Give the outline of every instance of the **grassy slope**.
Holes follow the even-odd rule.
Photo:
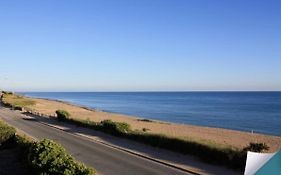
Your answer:
[[[26,108],[28,108],[36,104],[37,103],[33,100],[19,95],[11,94],[3,94],[2,101],[5,103],[9,104],[11,106],[18,106]]]

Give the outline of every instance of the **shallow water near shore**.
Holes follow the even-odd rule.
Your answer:
[[[21,94],[31,97],[60,100],[87,107],[100,110],[145,118],[165,121],[170,122],[188,124],[202,126],[216,127],[251,132],[268,134],[281,136],[281,92],[21,92]]]

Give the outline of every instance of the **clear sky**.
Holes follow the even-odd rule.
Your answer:
[[[281,0],[274,0],[142,0],[39,0],[17,0],[0,1],[0,89],[19,91],[178,91],[201,90],[281,90]]]

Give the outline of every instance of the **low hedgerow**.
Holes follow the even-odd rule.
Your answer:
[[[70,156],[62,146],[50,140],[45,139],[41,141],[33,143],[29,150],[28,156],[28,160],[29,164],[33,167],[36,172],[36,173],[41,174],[64,175],[90,175],[94,174],[94,170],[85,166],[84,164],[76,162],[72,156]]]
[[[183,154],[187,154],[195,156],[199,158],[204,161],[214,164],[224,165],[236,169],[243,170],[246,160],[247,152],[242,150],[228,147],[221,147],[200,142],[201,141],[185,140],[178,138],[169,137],[164,135],[141,132],[131,130],[130,124],[116,122],[109,120],[105,120],[101,122],[94,122],[85,120],[68,119],[64,121],[80,126],[89,128],[111,134],[112,135],[125,138],[156,147],[178,152]]]
[[[11,127],[4,123],[5,122],[0,121],[0,145],[9,140],[13,138],[14,138],[16,132],[15,128]]]
[[[58,110],[56,111],[57,117],[57,118],[59,121],[63,121],[69,119],[70,115],[70,113],[64,110]]]
[[[101,130],[105,131],[103,132],[109,133],[113,135],[123,135],[131,131],[131,128],[129,124],[122,122],[114,122],[110,120],[105,120],[101,122],[100,125]]]
[[[146,144],[156,147],[162,148],[180,153],[192,155],[197,157],[204,161],[215,164],[225,165],[233,168],[242,169],[245,164],[246,158],[246,153],[238,149],[228,148],[222,148],[210,145],[205,144],[195,141],[169,137],[164,135],[147,133],[133,132],[126,135],[127,138]]]

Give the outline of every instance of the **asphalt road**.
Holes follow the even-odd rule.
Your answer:
[[[88,139],[78,136],[73,135],[68,133],[48,126],[32,120],[24,120],[21,115],[15,112],[1,109],[3,107],[0,107],[0,118],[2,119],[11,125],[23,131],[29,135],[37,139],[41,139],[46,138],[54,140],[64,146],[70,154],[74,156],[78,160],[84,163],[89,166],[93,167],[97,170],[99,175],[184,175],[189,174],[179,170],[142,158],[133,155],[116,149],[112,148],[106,146]]]

